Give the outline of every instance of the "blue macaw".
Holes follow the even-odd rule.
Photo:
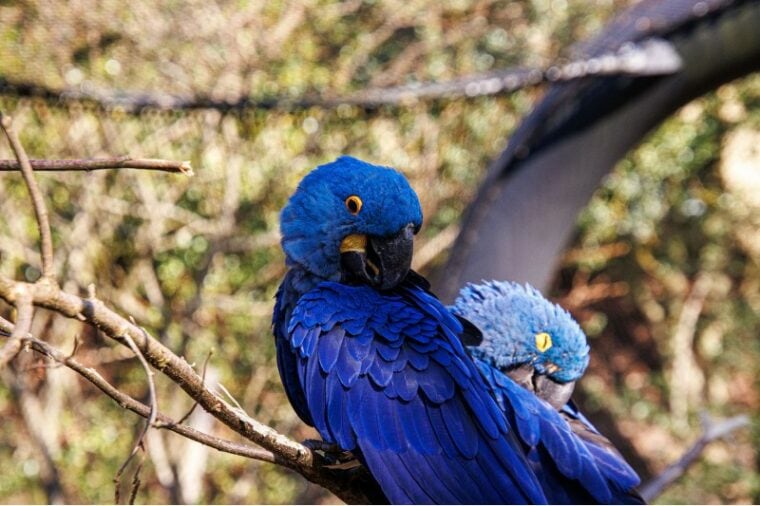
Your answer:
[[[453,312],[469,321],[483,333],[481,342],[469,348],[473,356],[503,371],[520,385],[532,391],[558,409],[562,408],[570,398],[576,381],[582,376],[589,362],[589,348],[586,337],[579,325],[566,310],[544,298],[539,291],[529,285],[524,286],[516,283],[491,281],[480,285],[468,283],[460,292],[452,308]]]
[[[426,280],[410,270],[413,236],[423,223],[419,200],[404,177],[393,169],[371,165],[347,156],[312,170],[302,181],[281,214],[282,243],[289,270],[277,294],[273,322],[279,372],[289,400],[303,421],[315,427],[325,441],[353,453],[364,463],[392,503],[543,503],[564,496],[548,487],[572,488],[578,479],[596,479],[593,490],[606,490],[601,474],[590,476],[586,459],[572,452],[585,450],[570,429],[550,431],[536,416],[545,404],[502,375],[515,389],[506,396],[515,395],[520,408],[510,415],[490,383],[491,379],[473,361],[461,342],[470,333],[480,332],[470,323],[450,312],[429,290]],[[533,425],[540,444],[562,447],[564,451],[539,452],[525,440],[524,424]],[[578,466],[585,472],[567,471]],[[550,408],[547,416],[558,415]]]
[[[461,342],[462,324],[426,289],[420,278],[409,274],[413,236],[423,223],[419,200],[404,177],[393,169],[371,165],[345,156],[335,161],[317,168],[305,177],[281,214],[282,245],[290,268],[278,292],[273,321],[279,371],[288,396],[300,417],[318,430],[324,440],[356,454],[367,467],[392,503],[547,503],[547,499],[515,433],[511,429]]]
[[[468,284],[463,288],[451,309],[454,314],[466,319],[481,331],[481,341],[476,345],[468,348],[499,404],[529,451],[529,458],[536,463],[554,462],[563,477],[577,480],[571,484],[562,479],[559,484],[551,473],[537,473],[551,503],[644,503],[635,490],[641,480],[609,441],[601,435],[570,399],[575,382],[582,376],[589,362],[589,347],[582,329],[567,311],[546,299],[530,285],[492,281],[480,285]],[[568,430],[574,432],[579,438],[566,437]],[[546,403],[535,402],[534,394]]]

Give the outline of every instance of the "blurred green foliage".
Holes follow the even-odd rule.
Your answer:
[[[424,247],[458,221],[489,161],[501,151],[509,134],[541,94],[528,90],[510,96],[451,101],[366,111],[355,107],[293,111],[248,110],[241,113],[148,111],[138,116],[76,104],[59,105],[11,97],[0,98],[0,109],[11,114],[31,157],[52,158],[128,155],[192,161],[196,177],[129,171],[39,175],[51,211],[58,273],[66,289],[85,294],[90,283],[113,308],[134,318],[199,369],[210,350],[209,385],[223,384],[252,416],[299,440],[315,435],[296,418],[279,387],[269,326],[274,292],[285,270],[277,236],[278,212],[304,173],[344,152],[402,169],[420,194],[426,218],[418,247]],[[726,86],[684,108],[617,166],[581,217],[579,234],[558,279],[555,294],[571,308],[592,336],[592,366],[581,387],[587,407],[607,410],[641,459],[640,471],[654,474],[677,457],[699,433],[697,414],[704,409],[717,416],[758,411],[760,280],[757,243],[758,206],[726,178],[725,162],[739,132],[758,132],[760,81],[756,75]],[[453,77],[517,64],[541,65],[553,60],[574,41],[593,35],[627,1],[508,1],[184,2],[131,2],[74,0],[63,7],[41,2],[0,4],[0,76],[54,86],[209,94],[212,98],[294,96],[313,91],[348,92],[371,86]],[[29,395],[41,405],[43,429],[68,502],[112,502],[113,477],[143,423],[67,370],[40,367],[39,359],[26,352],[15,365]],[[172,434],[152,430],[138,502],[284,503],[335,502],[335,498],[282,469],[203,449]],[[661,499],[665,502],[748,502],[760,495],[755,448],[760,440],[742,432],[731,442],[714,444],[699,464]],[[47,502],[44,473],[21,400],[0,384],[0,501]],[[135,398],[147,399],[144,373],[135,359],[90,329],[41,311],[34,332],[66,351],[79,339],[78,357]],[[0,272],[23,280],[39,277],[35,223],[20,176],[0,175]],[[683,303],[700,275],[710,282],[701,317],[686,349],[672,347]],[[156,376],[160,408],[177,419],[191,406],[190,400],[165,378]],[[230,431],[195,412],[191,421],[220,436],[235,438]],[[623,289],[586,297],[587,288],[606,284]],[[0,157],[12,158],[8,147],[0,142]],[[439,265],[445,252],[423,268]],[[676,356],[688,358],[675,368]]]
[[[580,232],[575,247],[579,249],[565,268],[581,279],[623,280],[630,289],[618,301],[605,306],[626,315],[626,325],[605,329],[597,339],[629,339],[642,348],[652,347],[653,354],[622,358],[596,355],[596,361],[612,358],[611,369],[616,381],[609,383],[610,371],[593,371],[584,380],[585,391],[618,418],[636,421],[620,430],[633,441],[638,450],[656,461],[675,461],[685,440],[697,438],[701,412],[720,417],[752,412],[757,425],[760,342],[760,262],[758,217],[760,192],[760,79],[754,75],[689,104],[662,125],[608,177],[580,218]],[[704,460],[659,499],[666,503],[719,503],[757,501],[760,481],[757,470],[757,456],[749,433],[743,433],[729,444],[717,443],[705,451]],[[694,328],[687,330],[684,341],[675,337],[685,324],[680,316],[697,282],[707,287],[704,300],[697,302],[700,316]],[[621,251],[613,257],[580,255],[580,251],[605,251]],[[594,304],[590,304],[588,319],[593,322]]]

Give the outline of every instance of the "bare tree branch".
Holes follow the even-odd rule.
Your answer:
[[[213,348],[207,355],[202,367],[201,380],[205,383],[207,368],[209,361],[213,354]],[[183,423],[191,416],[198,404],[196,400],[191,407],[178,421],[179,424]]]
[[[686,452],[679,460],[666,468],[663,472],[648,483],[641,487],[640,493],[644,500],[648,503],[655,499],[679,478],[684,475],[691,465],[695,463],[708,444],[718,439],[724,438],[739,429],[749,425],[751,419],[746,415],[740,415],[716,423],[708,417],[703,418],[703,433],[700,437]]]
[[[672,336],[670,340],[672,362],[669,381],[670,386],[669,401],[674,426],[682,431],[688,429],[687,419],[690,404],[697,403],[700,398],[705,379],[704,373],[700,367],[694,352],[694,342],[698,323],[713,283],[712,277],[700,271],[697,275],[683,304]]]
[[[0,112],[0,124],[7,137],[21,170],[31,198],[40,234],[42,266],[42,274],[44,278],[53,279],[53,252],[52,239],[48,216],[43,197],[35,180],[33,171],[26,153],[12,125],[12,118]]]
[[[135,354],[141,363],[146,375],[149,387],[149,392],[150,410],[144,427],[137,438],[129,455],[117,471],[114,478],[115,488],[115,504],[119,504],[121,476],[126,469],[129,463],[139,451],[143,454],[140,463],[135,471],[130,494],[129,504],[133,504],[140,484],[139,477],[142,468],[145,451],[144,447],[146,434],[155,423],[158,412],[157,398],[155,384],[153,377],[153,372],[144,357],[131,338],[127,334],[123,337],[128,346]]]
[[[12,334],[14,327],[14,325],[10,322],[1,316],[0,317],[0,333],[1,333],[6,336],[10,336]]]
[[[43,159],[29,159],[30,166],[36,171],[88,171],[118,169],[130,169],[151,170],[184,174],[188,176],[194,176],[193,169],[189,161],[175,161],[159,159],[144,159],[127,156],[120,157],[83,159],[61,159],[57,160]],[[0,160],[0,172],[7,171],[18,171],[22,167],[17,160]]]
[[[437,234],[414,252],[412,268],[417,271],[423,270],[433,261],[437,258],[440,253],[448,249],[454,241],[459,233],[459,228],[458,224],[451,224]]]
[[[59,470],[54,459],[53,452],[47,436],[50,421],[44,416],[40,401],[27,385],[26,378],[22,378],[18,373],[14,374],[9,369],[0,371],[0,375],[7,386],[18,406],[19,411],[30,437],[30,441],[38,454],[38,461],[40,469],[40,476],[49,504],[66,504],[67,500],[61,483]]]
[[[85,299],[62,290],[56,285],[49,283],[28,283],[15,281],[0,275],[0,298],[13,305],[18,304],[19,286],[31,293],[33,305],[52,310],[62,315],[86,322],[96,327],[109,337],[127,346],[125,336],[130,337],[148,363],[166,375],[184,390],[207,411],[227,426],[271,453],[267,454],[244,455],[249,457],[273,462],[296,471],[307,479],[328,489],[347,502],[373,502],[368,498],[378,492],[364,469],[358,472],[345,472],[325,468],[329,463],[317,453],[279,433],[270,427],[239,411],[204,386],[203,381],[190,365],[149,334],[116,313],[95,298]],[[173,421],[160,419],[169,429],[181,433],[172,426]],[[150,408],[140,404],[145,409],[138,413],[146,417],[150,416]],[[122,404],[130,410],[138,412],[136,407]]]
[[[110,338],[129,348],[139,356],[152,384],[150,366],[162,372],[214,417],[247,439],[262,447],[269,452],[248,454],[252,458],[269,461],[293,470],[309,480],[329,490],[347,502],[369,503],[386,499],[365,469],[350,471],[329,469],[329,460],[248,415],[240,408],[234,408],[215,393],[205,387],[204,381],[184,359],[179,357],[144,329],[113,311],[97,298],[91,284],[89,297],[84,298],[61,289],[53,276],[52,266],[53,254],[49,225],[44,201],[34,180],[33,172],[7,117],[2,116],[2,125],[14,147],[32,196],[42,241],[43,275],[36,283],[17,281],[0,275],[0,298],[16,308],[18,316],[1,356],[11,360],[25,339],[32,339],[30,334],[33,306],[46,308],[67,317],[87,323],[97,328]],[[133,405],[130,409],[147,418],[148,422],[130,457],[117,475],[117,479],[141,444],[145,433],[159,416],[155,402],[155,388],[152,387],[150,408],[122,395],[123,406]],[[133,483],[129,501],[133,501],[139,485],[139,465]],[[182,425],[167,419],[168,428],[179,433]],[[96,386],[113,397],[116,393],[102,382]],[[69,356],[60,361],[73,368],[73,357]],[[0,329],[5,332],[12,324],[2,319]],[[35,342],[38,348],[45,343]]]
[[[18,354],[21,349],[22,343],[22,339],[30,332],[31,328],[33,313],[33,308],[31,296],[25,289],[19,289],[17,296],[18,301],[16,305],[17,313],[15,328],[10,332],[10,338],[0,350],[0,371]],[[3,327],[10,322],[3,321]]]
[[[18,303],[19,286],[31,293],[33,303],[37,306],[55,311],[65,316],[89,323],[97,327],[107,336],[126,346],[125,336],[130,337],[150,364],[173,380],[212,414],[245,437],[272,451],[280,451],[293,466],[312,466],[313,457],[308,449],[255,420],[247,421],[240,420],[233,408],[220,398],[205,388],[200,377],[185,360],[179,357],[152,336],[113,311],[97,299],[84,299],[76,295],[68,293],[50,284],[34,284],[19,282],[0,276],[0,297],[13,306]]]
[[[45,342],[30,336],[23,338],[25,343],[29,343],[32,350],[50,358],[76,372],[114,400],[121,406],[147,419],[151,416],[151,408],[122,392],[105,380],[95,369],[88,367]],[[156,412],[156,428],[168,429],[189,439],[224,452],[266,462],[277,463],[276,457],[271,452],[209,435],[198,431],[189,426],[176,422],[161,412]]]

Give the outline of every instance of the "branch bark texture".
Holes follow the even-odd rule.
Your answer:
[[[21,170],[32,201],[40,235],[42,266],[42,273],[45,278],[53,278],[53,250],[52,239],[48,215],[42,194],[35,180],[33,170],[26,153],[12,124],[12,119],[7,115],[0,113],[0,124],[7,138],[16,157],[18,165]]]
[[[130,169],[149,170],[184,174],[190,176],[194,175],[192,167],[189,161],[177,161],[158,159],[145,159],[123,156],[119,157],[84,159],[62,159],[58,160],[46,159],[34,159],[28,160],[32,169],[43,172],[66,171],[86,171],[121,169]],[[0,171],[16,171],[21,170],[21,165],[18,160],[0,160]]]

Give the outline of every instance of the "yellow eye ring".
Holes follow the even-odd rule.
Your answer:
[[[345,204],[347,209],[351,214],[356,215],[360,212],[363,204],[362,200],[356,195],[352,195],[345,199]]]
[[[553,343],[550,335],[546,332],[542,332],[535,335],[535,340],[536,348],[542,353],[552,347]]]

